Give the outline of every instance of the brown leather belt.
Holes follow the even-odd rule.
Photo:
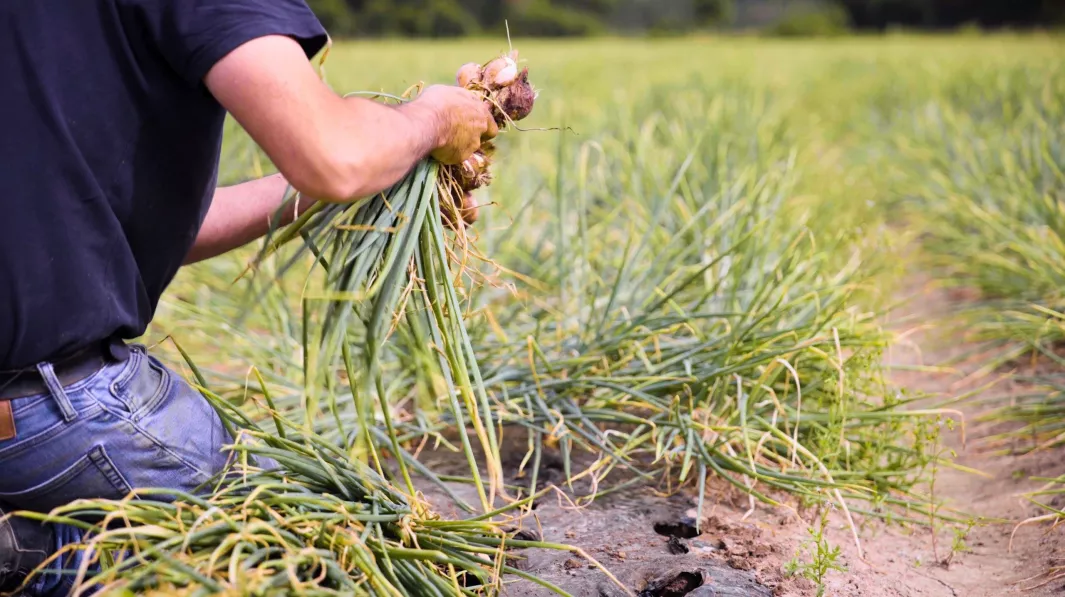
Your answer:
[[[63,387],[81,381],[109,363],[124,360],[128,355],[128,347],[119,340],[109,340],[79,350],[67,356],[51,362],[57,378]],[[0,371],[0,402],[47,393],[49,390],[43,378],[34,365],[20,370],[8,371]]]

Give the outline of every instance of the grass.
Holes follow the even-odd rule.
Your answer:
[[[400,224],[434,217],[424,201],[371,202],[343,213],[350,228],[390,230],[359,245],[334,226],[336,213],[308,217],[305,235],[261,260],[259,275],[235,281],[262,247],[252,247],[182,271],[147,338],[179,340],[223,409],[257,449],[291,462],[282,476],[252,471],[203,498],[107,506],[136,523],[176,531],[198,520],[218,533],[195,549],[166,537],[100,533],[112,549],[149,548],[145,568],[114,568],[106,583],[141,587],[149,570],[165,582],[196,577],[198,587],[350,590],[349,582],[372,594],[493,594],[504,571],[506,531],[480,518],[503,502],[515,518],[544,487],[537,471],[547,452],[561,456],[568,490],[583,503],[636,481],[705,495],[707,482],[729,483],[757,503],[833,502],[856,530],[863,516],[926,524],[931,516],[951,517],[923,488],[940,462],[940,420],[957,415],[887,382],[880,355],[894,340],[881,323],[913,254],[955,284],[978,288],[986,299],[967,312],[980,339],[1003,344],[1005,361],[1036,350],[1051,353],[1060,329],[1060,234],[1061,42],[1050,37],[933,38],[891,37],[808,42],[737,39],[517,43],[542,94],[531,117],[501,139],[494,184],[481,194],[482,214],[468,245]],[[335,89],[400,91],[421,80],[447,81],[459,64],[504,50],[500,42],[343,43],[334,48],[324,70]],[[230,122],[224,147],[223,184],[268,173],[269,163]],[[247,538],[230,521],[284,530],[281,550],[242,568]],[[1028,419],[1047,440],[1061,433],[1049,393],[995,416]],[[450,497],[473,521],[437,521],[417,492],[430,487]],[[432,470],[418,459],[425,448],[453,451],[466,473]],[[503,446],[516,444],[517,470],[502,470]],[[464,502],[455,483],[472,483],[481,503]],[[422,165],[405,184],[421,189],[432,176]],[[317,496],[275,516],[291,494]],[[308,535],[307,520],[324,520],[321,534]],[[305,240],[329,237],[308,254]]]

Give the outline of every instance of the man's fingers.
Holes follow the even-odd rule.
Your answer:
[[[488,127],[484,134],[482,134],[482,141],[486,141],[494,138],[498,135],[499,131],[499,127],[490,113],[487,120],[488,124]]]

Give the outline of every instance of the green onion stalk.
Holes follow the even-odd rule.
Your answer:
[[[313,261],[319,292],[305,294],[303,317],[303,367],[306,386],[302,404],[307,432],[312,431],[323,406],[321,396],[353,458],[372,463],[380,475],[387,476],[384,451],[390,452],[398,466],[398,475],[409,494],[416,493],[402,445],[396,433],[383,362],[394,330],[402,326],[411,341],[405,344],[425,368],[419,373],[424,383],[444,393],[444,402],[458,429],[473,428],[473,438],[461,433],[461,446],[483,509],[488,511],[504,488],[498,441],[492,422],[491,408],[464,319],[462,271],[471,252],[464,229],[477,213],[470,192],[492,181],[488,169],[494,149],[489,143],[460,166],[443,166],[431,159],[423,160],[396,185],[372,198],[352,204],[316,204],[264,245],[255,265],[298,237],[303,243],[280,268],[280,276],[307,257]],[[515,51],[484,64],[463,66],[457,77],[462,86],[482,96],[501,128],[528,115],[536,95],[528,80],[528,69],[518,70]],[[338,371],[349,389],[356,416],[353,425],[346,424],[337,401]],[[373,430],[383,424],[387,442],[379,442]],[[484,458],[487,484],[478,461],[478,451]]]

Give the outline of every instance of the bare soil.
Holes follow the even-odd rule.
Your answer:
[[[697,496],[685,490],[670,492],[647,486],[633,486],[579,507],[560,494],[541,500],[525,526],[548,541],[579,547],[602,567],[566,551],[523,550],[515,564],[577,597],[620,597],[628,592],[643,597],[723,597],[814,596],[817,588],[805,579],[788,577],[784,571],[817,519],[817,512],[802,512],[803,522],[788,511],[750,502],[749,498],[723,483],[712,483],[698,531],[694,530]],[[1065,579],[1045,583],[1049,569],[1065,562],[1065,534],[1047,524],[1016,526],[1019,521],[1044,513],[1020,495],[1039,486],[1029,476],[1056,476],[1065,472],[1061,449],[1022,457],[997,455],[980,448],[980,439],[999,429],[970,423],[977,410],[958,405],[966,421],[964,443],[960,426],[955,431],[944,430],[944,442],[957,453],[956,463],[977,472],[944,467],[937,472],[934,491],[948,506],[985,520],[965,536],[967,550],[952,553],[953,532],[943,528],[934,539],[929,527],[892,525],[870,520],[858,520],[863,559],[844,519],[834,514],[827,536],[831,544],[840,546],[846,572],[829,572],[825,595],[873,597],[996,597],[1006,595],[1063,595]],[[974,350],[935,322],[946,321],[952,306],[964,297],[950,296],[920,279],[902,291],[910,294],[909,306],[893,316],[901,341],[885,357],[894,385],[945,398],[959,396],[987,384],[992,377],[974,375],[976,363],[934,370],[934,366]],[[550,591],[523,579],[506,586],[508,595],[541,596]],[[549,482],[563,483],[559,462],[545,457],[540,473]],[[1008,379],[993,388],[1007,400],[1009,392],[1020,390]],[[426,488],[434,504],[445,505],[449,501]],[[473,498],[467,486],[454,489]],[[462,515],[444,508],[444,515]]]

